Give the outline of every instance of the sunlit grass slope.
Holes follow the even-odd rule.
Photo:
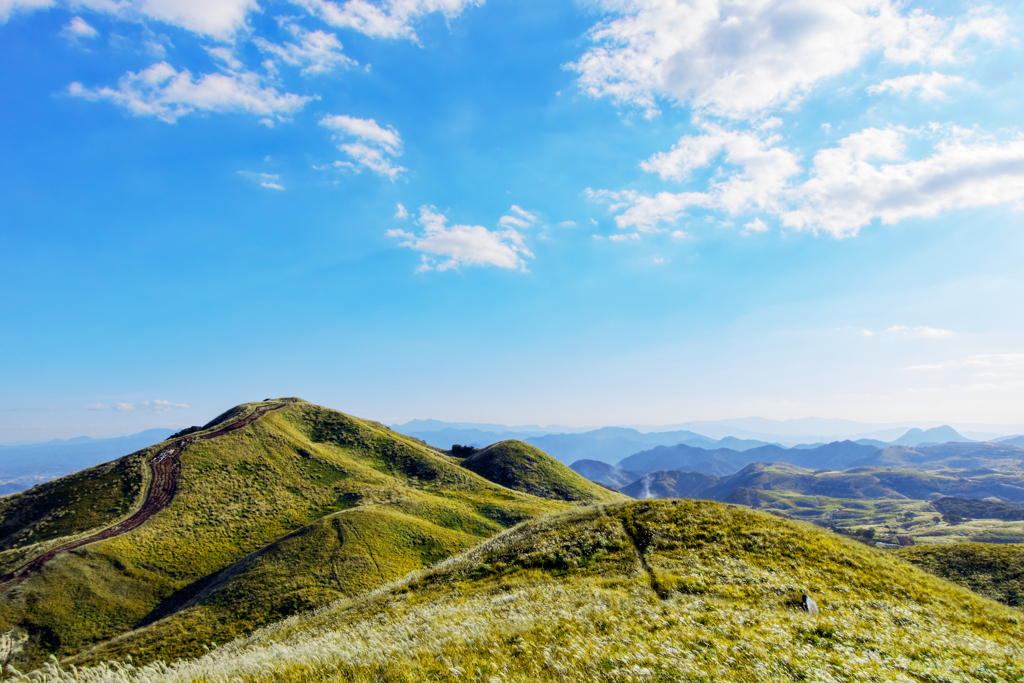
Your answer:
[[[40,573],[0,596],[0,633],[29,634],[29,641],[9,661],[20,667],[35,665],[52,653],[62,658],[162,618],[173,620],[162,632],[188,632],[191,640],[153,635],[140,649],[140,655],[174,657],[196,654],[205,640],[220,642],[284,615],[377,585],[448,555],[528,517],[566,505],[501,487],[459,466],[460,461],[375,423],[295,400],[286,408],[269,413],[245,428],[187,447],[182,455],[180,488],[172,504],[133,532],[59,556]],[[306,571],[317,563],[303,553],[325,550],[312,539],[328,532],[329,520],[292,539],[283,538],[333,513],[356,509],[361,514],[338,521],[336,570]],[[370,533],[388,546],[389,557],[374,562],[363,540]],[[305,572],[304,583],[273,584],[290,573]],[[263,404],[246,404],[224,417],[236,419]],[[281,538],[280,542],[256,558],[245,559]],[[130,488],[117,504],[138,498]],[[175,615],[187,606],[192,609],[175,621]],[[230,576],[216,576],[231,566]],[[21,509],[17,499],[9,509]],[[79,492],[88,501],[89,489]],[[51,498],[51,508],[62,502]]]
[[[1024,607],[1024,545],[1013,544],[966,543],[947,544],[909,547],[896,551],[901,558],[935,575],[966,587],[977,593],[1014,607]]]
[[[565,465],[532,445],[516,440],[506,440],[484,448],[461,462],[462,466],[504,486],[545,498],[589,502],[610,502],[628,500],[627,496],[609,490],[585,479]]]
[[[52,681],[405,681],[898,681],[1018,681],[1024,674],[1024,640],[1021,613],[934,577],[902,561],[829,532],[747,509],[705,501],[665,500],[578,508],[525,522],[456,557],[363,596],[284,621],[173,669],[158,665],[141,668],[126,666],[77,671],[49,669]],[[799,607],[805,591],[817,601],[821,613],[809,614]]]

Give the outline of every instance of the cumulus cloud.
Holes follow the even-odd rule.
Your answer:
[[[394,163],[391,158],[402,155],[402,140],[397,130],[389,126],[385,128],[377,124],[374,119],[361,119],[344,115],[325,116],[320,122],[321,125],[335,132],[335,138],[357,138],[359,142],[344,142],[338,145],[339,150],[345,152],[355,164],[352,168],[364,167],[394,180],[399,174],[407,169]]]
[[[432,270],[443,271],[464,266],[495,266],[501,268],[526,271],[525,258],[533,258],[532,254],[525,246],[522,235],[513,228],[493,231],[481,226],[459,225],[447,226],[448,219],[430,206],[421,206],[417,223],[424,229],[419,235],[399,229],[389,230],[386,235],[403,239],[400,245],[422,253],[419,272]]]
[[[353,66],[358,66],[358,62],[343,54],[343,47],[335,34],[318,30],[308,31],[293,23],[285,23],[284,28],[295,37],[296,42],[279,45],[258,36],[252,41],[261,51],[275,56],[282,61],[292,66],[301,66],[303,75],[329,73],[337,67],[347,68]]]
[[[64,0],[63,4],[113,15],[123,20],[136,21],[154,20],[222,40],[231,40],[237,32],[247,27],[247,19],[250,12],[260,10],[256,0]]]
[[[336,27],[352,29],[374,38],[402,38],[417,41],[413,23],[429,13],[439,12],[449,19],[455,17],[467,7],[483,4],[483,0],[387,0],[379,5],[363,0],[348,0],[344,2],[335,2],[331,0],[292,0],[293,3],[304,8],[311,14]]]
[[[918,160],[905,160],[904,138],[907,131],[868,129],[844,139],[839,146],[821,150],[815,155],[809,179],[791,192],[790,203],[796,207],[781,214],[783,224],[789,227],[830,233],[837,237],[854,235],[875,218],[888,225],[909,218],[931,217],[950,209],[998,204],[1024,198],[1024,138],[1019,134],[1008,139],[999,139],[954,127],[929,131],[940,138],[931,155]],[[872,163],[872,159],[900,163]]]
[[[658,232],[662,224],[674,224],[692,208],[719,210],[735,215],[755,210],[773,213],[787,227],[848,238],[876,219],[888,225],[909,218],[931,217],[950,209],[999,204],[1024,198],[1024,137],[1018,134],[1001,138],[952,126],[936,126],[923,130],[868,128],[843,138],[836,146],[819,150],[815,155],[806,181],[794,182],[802,171],[797,155],[778,145],[778,136],[763,138],[753,131],[736,132],[707,125],[707,134],[683,137],[671,151],[655,154],[640,165],[667,180],[685,181],[693,170],[719,161],[718,170],[704,191],[660,192],[653,196],[635,191],[587,190],[591,198],[608,203],[620,228],[634,228],[642,232]],[[931,155],[918,159],[907,159],[907,136],[936,140]]]
[[[916,74],[885,80],[878,84],[867,87],[867,91],[872,94],[880,94],[888,92],[905,96],[916,91],[920,91],[921,100],[948,100],[947,90],[964,85],[964,78],[957,76],[952,76],[934,72],[930,74]]]
[[[641,106],[652,116],[658,109],[658,99],[665,98],[710,114],[735,118],[752,118],[767,110],[794,105],[822,81],[853,69],[872,53],[880,53],[890,62],[939,64],[957,61],[960,47],[972,35],[995,40],[1004,34],[1005,19],[997,12],[978,10],[959,21],[938,18],[918,10],[903,12],[903,4],[889,0],[792,0],[786,3],[764,0],[596,0],[599,7],[616,18],[597,24],[589,34],[595,45],[570,67],[578,72],[580,86],[593,97],[609,96],[621,103]]]
[[[0,23],[5,23],[14,13],[29,12],[39,9],[50,7],[55,4],[54,0],[0,0]]]
[[[92,39],[99,35],[98,31],[79,16],[74,16],[68,24],[63,27],[61,34],[71,42],[76,42],[83,39]]]
[[[759,218],[755,218],[754,220],[748,223],[744,224],[742,234],[749,235],[756,233],[768,232],[769,228],[765,222]]]
[[[94,101],[107,100],[124,107],[135,116],[154,116],[168,123],[174,123],[180,117],[194,113],[247,113],[263,117],[262,121],[271,125],[274,119],[285,120],[304,107],[312,98],[288,93],[280,93],[273,87],[263,85],[257,74],[246,71],[231,71],[201,75],[197,81],[186,68],[179,72],[167,62],[161,62],[139,72],[128,72],[118,81],[118,87],[87,88],[77,82],[70,84],[68,91],[70,95]]]

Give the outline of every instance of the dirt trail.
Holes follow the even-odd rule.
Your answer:
[[[112,538],[136,529],[171,503],[178,487],[180,468],[179,456],[185,447],[200,440],[208,440],[245,427],[269,412],[287,406],[283,403],[260,407],[242,419],[216,431],[196,436],[186,436],[165,447],[149,460],[151,481],[140,509],[130,517],[87,537],[56,547],[20,566],[0,579],[0,591],[14,587],[33,574],[39,571],[58,554],[71,551],[91,543]]]

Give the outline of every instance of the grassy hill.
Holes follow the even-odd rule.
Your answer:
[[[171,670],[159,665],[83,671],[50,669],[58,681],[126,680],[167,681],[451,681],[719,681],[820,680],[982,681],[1017,680],[1024,674],[1022,613],[930,575],[898,559],[826,531],[759,512],[713,502],[665,500],[577,508],[528,521],[426,571],[418,571],[393,584],[307,615],[293,617]],[[821,610],[817,614],[801,610],[803,593],[812,596]]]
[[[34,666],[50,655],[67,657],[136,628],[148,628],[136,651],[146,656],[179,657],[198,653],[207,640],[221,642],[286,615],[360,592],[458,551],[524,519],[566,505],[502,487],[460,466],[460,461],[380,425],[290,398],[285,408],[268,413],[243,428],[203,441],[200,436],[269,404],[263,402],[239,406],[188,437],[198,439],[181,451],[178,491],[169,506],[131,532],[60,555],[21,583],[0,585],[0,632],[21,643],[8,661],[18,667]],[[145,463],[167,443],[1,500],[0,576],[72,536],[109,524],[134,510],[147,484]],[[316,559],[333,552],[329,570]]]
[[[584,478],[562,463],[533,446],[517,440],[506,440],[489,446],[464,459],[461,466],[503,486],[544,498],[585,502],[608,502],[626,500],[626,496],[611,491]]]
[[[1024,607],[1024,545],[1015,544],[963,543],[920,546],[900,549],[897,553],[901,558],[930,573],[963,586],[977,593],[1014,607]]]

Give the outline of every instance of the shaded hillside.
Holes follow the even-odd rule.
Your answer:
[[[426,545],[452,552],[464,546],[467,538],[483,539],[509,525],[563,504],[507,489],[459,466],[459,461],[379,425],[294,399],[241,405],[187,436],[179,454],[180,472],[171,504],[130,532],[62,554],[20,582],[0,585],[0,634],[11,629],[30,638],[10,660],[16,666],[34,665],[52,654],[66,656],[162,617],[171,618],[207,587],[223,587],[202,606],[212,614],[203,633],[218,642],[294,610],[309,607],[394,578],[438,554],[415,552],[398,563],[353,563],[347,570],[310,574],[312,584],[283,602],[271,589],[246,593],[253,599],[242,608],[220,598],[239,586],[257,585],[259,581],[227,582],[214,576],[256,552],[334,512],[372,506],[386,516],[394,537],[424,537]],[[139,505],[142,479],[156,453],[167,453],[167,443],[0,501],[0,524],[5,530],[0,561],[0,576],[76,534],[111,523]],[[228,424],[242,424],[261,409],[286,404],[241,428],[205,441]],[[183,655],[198,652],[199,641],[165,654]],[[235,568],[234,575],[253,577],[252,569]],[[340,553],[356,557],[351,540]],[[268,559],[290,556],[285,552],[264,555]],[[187,618],[173,628],[188,630]]]
[[[1024,653],[1020,613],[846,538],[754,511],[701,501],[647,501],[585,508],[531,520],[433,568],[412,574],[388,588],[280,623],[172,670],[156,666],[130,674],[136,680],[190,682],[218,680],[257,681],[445,681],[468,680],[551,681],[671,681],[852,680],[874,680],[977,681],[1016,680],[1024,675]],[[85,682],[92,673],[52,670],[53,680]],[[805,590],[817,603],[819,614],[800,609]]]
[[[1024,472],[1024,448],[1005,444],[973,443],[948,443],[934,446],[913,448],[901,446],[882,448],[843,440],[812,448],[788,449],[772,445],[741,451],[726,449],[709,450],[685,445],[665,446],[634,454],[618,463],[618,467],[632,471],[649,472],[664,470],[699,471],[720,476],[731,474],[752,463],[759,462],[781,462],[812,470],[844,470],[856,467],[886,466],[929,471],[947,469],[989,469]]]
[[[981,595],[1014,607],[1024,607],[1024,545],[1017,544],[953,543],[911,547],[898,550],[899,557],[930,573],[963,586]]]
[[[634,454],[618,463],[619,468],[643,472],[651,472],[663,470],[680,470],[699,471],[720,476],[733,473],[747,465],[756,462],[784,462],[812,469],[841,469],[860,464],[868,464],[864,461],[880,453],[880,448],[843,441],[823,445],[815,448],[789,449],[773,445],[768,445],[742,451],[727,449],[710,450],[688,446],[684,444],[658,448]]]
[[[571,469],[586,479],[619,489],[638,479],[643,473],[620,469],[607,463],[591,460],[579,460],[571,464]]]
[[[650,491],[653,497],[688,497],[722,501],[731,500],[737,490],[758,491],[786,491],[803,495],[856,500],[891,499],[929,500],[947,496],[978,499],[993,497],[1006,501],[1024,503],[1024,474],[949,472],[930,472],[881,467],[863,467],[840,471],[816,472],[785,463],[752,463],[735,474],[724,477],[675,471],[652,473],[621,489],[628,495],[641,498],[644,491]]]
[[[623,497],[585,479],[565,465],[529,444],[509,439],[492,445],[462,460],[461,466],[503,486],[544,498],[583,502],[607,502],[619,500]]]

